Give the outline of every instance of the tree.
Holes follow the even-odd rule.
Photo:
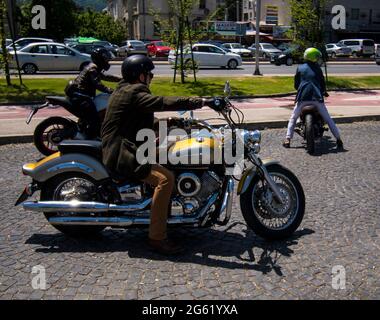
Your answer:
[[[94,37],[102,40],[106,40],[112,43],[121,43],[125,38],[127,34],[127,29],[125,25],[119,21],[115,21],[109,14],[97,12],[90,9],[85,11],[78,14],[76,20],[78,28],[77,34],[81,36],[88,37]]]
[[[300,50],[304,50],[308,47],[316,47],[323,50],[324,46],[324,20],[325,8],[328,0],[290,0],[290,4],[292,20],[292,30],[290,34],[296,44],[300,46]]]
[[[1,48],[0,65],[0,69],[3,69],[5,73],[7,85],[10,86],[11,84],[10,74],[9,70],[8,61],[8,52],[6,48],[6,35],[5,31],[6,9],[6,5],[4,0],[0,0],[0,36]]]
[[[194,78],[196,82],[195,74],[197,70],[197,65],[193,58],[191,44],[196,42],[202,38],[207,32],[198,29],[191,25],[188,17],[191,16],[192,11],[195,6],[199,5],[199,0],[167,0],[169,15],[167,19],[163,19],[161,13],[150,6],[150,14],[155,17],[156,24],[156,28],[159,29],[161,39],[170,43],[174,47],[176,47],[177,53],[174,74],[174,82],[175,82],[177,70],[179,70],[181,75],[181,83],[185,83],[185,73],[189,71],[194,72]],[[184,60],[184,54],[188,54],[191,53],[191,59]],[[214,13],[208,16],[214,16]]]
[[[36,36],[55,39],[62,42],[64,38],[71,36],[77,32],[76,16],[79,10],[77,6],[73,0],[29,0],[20,5],[20,12],[21,16],[19,17],[20,29],[20,34],[23,36]],[[37,5],[45,6],[46,12],[46,29],[33,29],[31,22],[33,18],[32,8]]]

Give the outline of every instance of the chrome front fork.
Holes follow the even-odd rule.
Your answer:
[[[249,157],[252,162],[260,169],[263,174],[265,180],[266,180],[276,199],[280,204],[284,204],[284,200],[280,191],[277,185],[272,178],[269,173],[267,169],[260,159],[255,154],[251,153],[249,153]]]

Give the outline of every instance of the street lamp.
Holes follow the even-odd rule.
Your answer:
[[[259,52],[260,32],[260,28],[261,8],[261,0],[256,0],[256,25],[255,30],[256,28],[255,41],[255,49],[256,47],[255,54],[255,62],[256,62],[255,66],[255,70],[254,75],[259,76],[261,76],[262,75],[260,71],[259,62]]]

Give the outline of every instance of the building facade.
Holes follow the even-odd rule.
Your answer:
[[[289,0],[261,0],[260,26],[263,28],[263,32],[272,30],[274,26],[289,26],[291,22],[291,16],[290,11]],[[242,15],[243,21],[256,21],[256,0],[243,0]]]
[[[336,42],[343,39],[359,38],[372,39],[379,43],[380,43],[380,0],[330,0],[325,13],[326,14],[325,31],[325,38],[327,42]],[[334,16],[332,13],[332,8],[336,5],[343,5],[346,11],[346,29],[336,30],[332,27],[332,20]]]
[[[128,28],[128,37],[131,39],[152,40],[160,38],[160,20],[167,20],[175,14],[170,11],[167,0],[108,0],[108,12],[116,19],[124,20]],[[203,20],[211,13],[215,12],[218,5],[222,5],[225,1],[221,0],[200,0],[194,8],[190,17],[190,22],[199,21]]]

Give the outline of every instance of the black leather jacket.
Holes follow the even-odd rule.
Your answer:
[[[111,75],[106,75],[99,71],[97,65],[93,63],[89,63],[82,71],[76,79],[70,82],[70,84],[66,87],[65,92],[70,97],[76,92],[92,97],[95,97],[96,93],[96,90],[106,93],[112,93],[113,90],[102,84],[101,81],[120,82],[121,78]]]

